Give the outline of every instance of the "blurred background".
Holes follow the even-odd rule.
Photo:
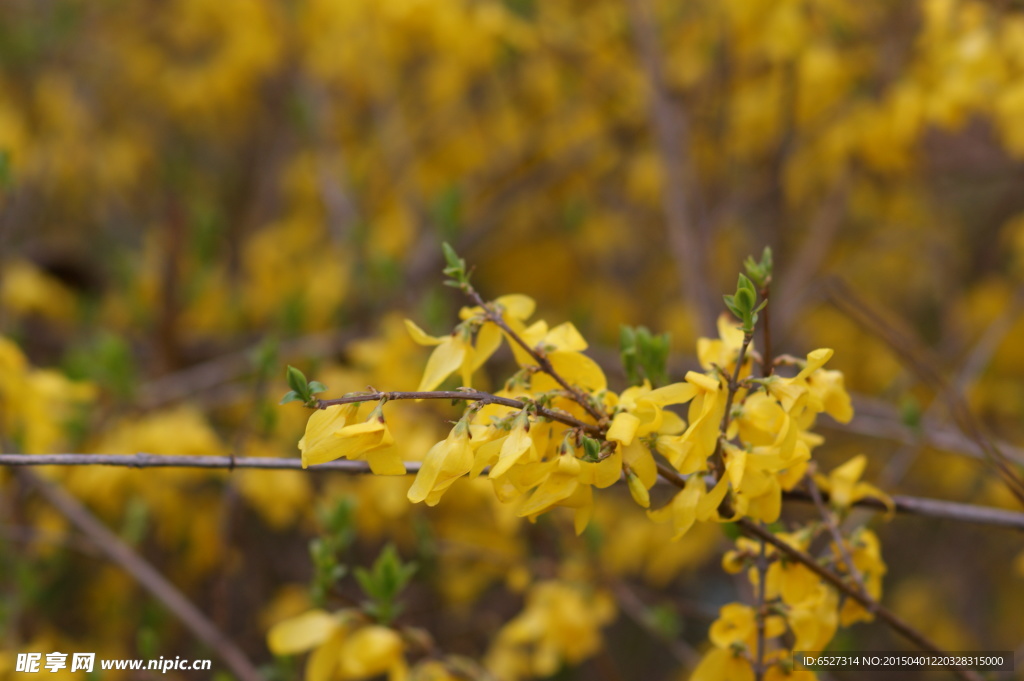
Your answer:
[[[171,0],[5,0],[0,6],[0,343],[0,420],[6,448],[27,451],[295,456],[307,413],[295,405],[277,407],[289,362],[327,385],[331,396],[365,388],[414,389],[428,353],[407,339],[403,316],[436,334],[449,332],[464,301],[441,283],[443,240],[475,266],[474,281],[485,296],[529,293],[549,322],[574,321],[618,390],[625,386],[617,349],[620,324],[672,332],[672,377],[695,367],[694,341],[710,334],[743,259],[769,245],[775,255],[771,318],[775,354],[833,347],[858,413],[851,424],[819,423],[827,443],[815,452],[826,469],[862,451],[869,456],[868,478],[888,491],[1012,508],[1014,502],[943,405],[958,394],[1019,465],[1024,400],[1024,12],[1018,2],[947,0],[860,3],[852,0],[599,0],[552,2],[529,0]],[[497,627],[520,612],[529,583],[554,578],[604,585],[620,603],[602,655],[558,671],[560,678],[684,678],[720,605],[736,598],[740,583],[717,565],[727,538],[714,527],[674,544],[619,492],[607,494],[600,531],[575,540],[562,517],[526,526],[474,484],[428,512],[405,503],[408,480],[358,479],[323,473],[78,468],[45,471],[181,589],[272,678],[292,678],[301,662],[273,659],[264,644],[267,626],[310,607],[308,540],[325,527],[317,518],[345,498],[355,505],[352,564],[370,562],[387,540],[421,565],[405,618],[431,631],[442,649],[481,659]],[[87,543],[46,501],[4,469],[0,491],[0,678],[11,678],[15,651],[96,650],[112,656],[201,656],[203,649],[176,619]],[[1024,565],[1019,535],[1006,530],[903,516],[873,523],[889,566],[883,601],[947,648],[1009,651],[1021,645]],[[421,459],[454,411],[435,405],[401,405],[390,418],[406,460]],[[841,633],[838,648],[905,649],[882,625],[860,624]],[[898,342],[864,319],[865,309],[890,321]],[[928,381],[909,356],[947,378],[945,388]]]

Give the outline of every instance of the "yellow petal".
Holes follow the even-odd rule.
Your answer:
[[[640,422],[637,417],[627,412],[619,412],[613,419],[606,436],[608,440],[618,442],[627,446],[631,444],[635,435]]]
[[[511,294],[497,298],[494,302],[502,307],[506,315],[520,321],[524,321],[533,315],[536,305],[534,300],[528,296],[521,294]]]
[[[383,626],[371,625],[359,629],[349,636],[338,652],[342,677],[346,679],[362,679],[376,676],[385,672],[398,665],[404,664],[403,650],[404,648],[401,637],[396,631]]]
[[[418,344],[430,346],[437,345],[443,342],[446,339],[442,337],[435,337],[428,334],[411,320],[405,318],[404,323],[414,342]]]
[[[501,448],[498,460],[489,473],[489,477],[495,478],[505,474],[526,453],[533,447],[533,441],[525,427],[516,427],[504,441]]]
[[[273,626],[268,633],[268,647],[274,655],[288,655],[305,652],[324,642],[339,626],[338,618],[322,610],[312,610],[301,615],[281,622]]]
[[[467,346],[453,337],[448,337],[434,349],[428,361],[418,391],[432,391],[453,373],[461,368],[466,355]]]
[[[544,341],[547,345],[551,345],[559,351],[570,351],[581,352],[587,349],[588,345],[586,341],[571,322],[566,322],[555,327],[545,336]]]
[[[407,471],[401,457],[398,448],[388,448],[378,449],[368,453],[365,457],[373,473],[377,475],[405,475]]]
[[[678,382],[654,390],[642,398],[660,406],[685,403],[691,400],[697,393],[697,389],[693,384],[686,382]]]
[[[407,494],[408,499],[415,504],[423,501],[435,490],[446,490],[457,478],[471,471],[473,464],[473,454],[465,431],[457,434],[458,426],[449,435],[447,439],[435,444],[426,455],[420,470]]]
[[[607,380],[600,366],[592,359],[576,352],[558,352],[549,353],[548,358],[556,372],[572,385],[580,387],[587,391],[598,392],[607,388]]]
[[[477,334],[475,346],[472,358],[471,371],[475,371],[489,359],[499,347],[502,339],[501,329],[492,323],[485,323],[480,329]]]
[[[657,471],[654,459],[648,448],[640,442],[635,442],[624,449],[623,456],[624,463],[633,471],[648,490],[654,485],[657,479]]]
[[[552,475],[534,491],[525,504],[516,512],[519,517],[532,516],[548,510],[559,502],[565,500],[575,492],[579,484],[575,476],[556,474]]]

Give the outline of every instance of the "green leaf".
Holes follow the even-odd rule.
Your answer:
[[[293,366],[289,365],[287,369],[287,381],[290,388],[304,400],[308,399],[308,382],[303,372]]]
[[[465,266],[465,262],[458,255],[452,246],[446,242],[442,242],[442,246],[443,252],[449,269],[462,270]]]
[[[318,381],[311,381],[308,383],[309,393],[314,394],[327,391],[328,388]]]
[[[297,394],[294,390],[292,390],[285,394],[280,401],[279,404],[283,405],[295,401],[304,401],[302,397]]]

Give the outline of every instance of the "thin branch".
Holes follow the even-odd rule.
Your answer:
[[[860,604],[902,636],[922,649],[935,654],[944,656],[948,654],[923,634],[866,594],[849,584],[836,574],[816,561],[814,557],[776,537],[773,533],[747,518],[741,518],[737,523],[746,534],[769,543],[791,559],[800,563],[830,584]],[[973,671],[965,668],[954,668],[950,670],[965,681],[983,681],[982,677]]]
[[[650,2],[646,0],[625,0],[633,40],[647,84],[649,122],[655,136],[656,148],[664,175],[662,202],[666,220],[668,243],[688,301],[702,335],[710,335],[714,328],[714,308],[707,290],[708,275],[704,235],[694,219],[698,188],[693,167],[689,160],[689,125],[685,112],[674,106],[667,92],[656,27],[650,15]]]
[[[201,642],[212,650],[240,681],[263,681],[263,677],[245,654],[172,584],[158,571],[123,542],[83,506],[79,501],[57,486],[28,470],[19,470],[18,478],[37,489],[42,496],[85,535],[99,550],[116,563],[178,618],[187,629]]]
[[[756,655],[754,667],[756,681],[763,681],[766,669],[765,662],[765,653],[766,621],[767,617],[766,600],[768,562],[766,554],[766,542],[761,539],[759,553],[756,563],[756,567],[758,574],[757,597],[757,608],[756,613],[757,619]]]
[[[784,542],[773,533],[748,518],[740,518],[736,523],[746,535],[771,544],[778,550],[800,563],[840,591],[856,601],[907,639],[922,649],[940,655],[946,654],[928,638],[859,589],[848,583],[837,574],[817,562],[813,556]],[[673,469],[658,462],[658,472],[670,483],[681,488],[685,486],[685,480]],[[983,681],[980,676],[969,670],[963,669],[953,669],[955,673],[966,681]]]
[[[770,377],[774,370],[774,358],[772,354],[771,318],[770,315],[774,305],[769,301],[771,290],[771,277],[769,276],[760,291],[760,295],[766,303],[763,310],[761,323],[763,336],[762,361],[762,376],[766,378]]]
[[[937,368],[937,362],[931,357],[931,353],[909,334],[901,331],[875,310],[840,279],[834,278],[827,283],[828,298],[832,304],[866,330],[882,340],[894,351],[920,380],[934,390],[937,395],[946,402],[950,414],[962,431],[977,444],[997,473],[1017,499],[1024,505],[1024,482],[1005,455],[990,437],[961,394],[950,390],[947,382]]]
[[[63,454],[0,454],[0,465],[13,466],[80,466],[95,465],[142,469],[155,468],[194,468],[231,470],[232,464],[230,456],[164,455],[148,453],[124,454]],[[918,497],[896,495],[892,497],[895,512],[1020,530],[1024,530],[1024,513],[1010,510]],[[302,470],[301,460],[297,458],[261,457],[236,457],[233,464],[236,469],[281,470]],[[308,471],[338,472],[353,475],[370,474],[371,470],[366,461],[345,459],[309,466]],[[882,501],[871,498],[863,498],[853,503],[852,507],[889,511]],[[660,466],[659,471],[666,482],[679,486],[685,484],[685,479],[668,467]],[[795,489],[782,494],[785,500],[812,503],[811,495],[805,490]],[[422,464],[417,461],[405,461],[404,465],[408,474],[417,474]],[[822,493],[823,500],[828,501],[828,494]],[[673,474],[678,481],[670,481]]]
[[[414,400],[427,399],[450,400],[464,400],[495,404],[521,410],[532,405],[524,401],[497,396],[486,392],[471,390],[457,390],[455,391],[399,391],[356,393],[339,398],[317,401],[318,408],[351,403],[386,400]],[[579,420],[565,412],[536,405],[536,413],[540,416],[594,434],[600,434],[602,431],[600,427]]]
[[[483,309],[487,318],[494,323],[517,344],[526,351],[537,364],[539,368],[552,378],[600,425],[606,424],[608,415],[594,406],[582,391],[568,383],[555,369],[545,354],[532,347],[515,331],[508,325],[499,311],[485,301],[475,289],[468,285],[464,285],[463,289],[474,302]]]
[[[631,620],[665,645],[669,652],[679,664],[692,668],[698,666],[701,656],[690,646],[685,641],[672,638],[660,627],[652,616],[647,605],[641,599],[628,585],[622,582],[615,582],[612,587],[618,605],[626,615]]]
[[[191,468],[227,470],[238,469],[283,470],[303,470],[301,460],[297,458],[253,457],[236,457],[222,456],[166,455],[147,453],[130,454],[0,454],[0,465],[29,467],[34,466],[71,466],[94,465],[142,469],[155,468]],[[372,473],[366,461],[345,459],[309,466],[308,471],[330,471],[358,475]],[[405,462],[407,473],[412,474],[419,472],[421,462]]]
[[[739,374],[745,359],[746,354],[753,337],[752,333],[745,333],[732,375],[728,378],[727,395],[725,407],[720,426],[720,436],[717,441],[712,457],[716,465],[720,463],[720,470],[715,471],[716,479],[725,474],[724,459],[722,455],[722,442],[728,429],[731,418],[731,411],[735,396],[739,389]]]
[[[820,421],[819,427],[894,441],[909,445],[915,445],[921,440],[931,446],[947,452],[983,459],[984,451],[965,434],[945,419],[924,416],[918,428],[911,428],[903,423],[895,407],[883,401],[861,395],[851,394],[854,410],[857,415],[850,423],[844,424],[831,420]],[[993,441],[1007,458],[1019,465],[1024,465],[1024,450],[998,438]]]
[[[858,588],[866,593],[863,579],[855,565],[840,531],[834,515],[824,502],[821,492],[812,475],[807,475],[804,479],[804,483],[808,490],[814,503],[823,519],[840,555],[845,563],[849,574]]]

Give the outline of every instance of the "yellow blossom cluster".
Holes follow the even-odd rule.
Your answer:
[[[532,519],[558,506],[574,510],[576,532],[583,532],[593,513],[593,490],[610,487],[624,477],[637,504],[650,507],[649,491],[658,480],[656,454],[687,480],[683,489],[664,507],[649,512],[653,520],[672,523],[677,540],[697,521],[728,520],[744,516],[771,523],[779,517],[782,491],[790,489],[803,477],[813,448],[823,440],[809,430],[822,411],[841,421],[849,421],[852,411],[841,373],[823,369],[833,351],[825,349],[810,353],[795,376],[754,379],[751,374],[753,350],[744,348],[744,334],[724,315],[719,322],[720,339],[701,339],[697,351],[704,372],[689,371],[682,381],[654,389],[648,381],[616,393],[609,389],[602,369],[583,353],[589,345],[570,322],[551,327],[543,320],[529,322],[536,304],[525,295],[503,296],[486,307],[463,308],[461,324],[448,336],[432,337],[407,320],[414,341],[434,346],[418,389],[429,392],[458,372],[463,388],[471,388],[473,373],[507,340],[519,368],[493,396],[515,402],[519,407],[485,399],[470,407],[444,440],[430,448],[408,493],[409,501],[435,505],[458,478],[487,475],[499,500],[514,505],[519,516]],[[375,473],[404,474],[380,407],[366,420],[357,421],[355,405],[333,405],[312,415],[300,447],[305,465],[343,458],[367,460]],[[720,508],[728,496],[733,512],[721,517]],[[723,419],[731,399],[730,419]],[[671,408],[685,409],[686,419]]]

